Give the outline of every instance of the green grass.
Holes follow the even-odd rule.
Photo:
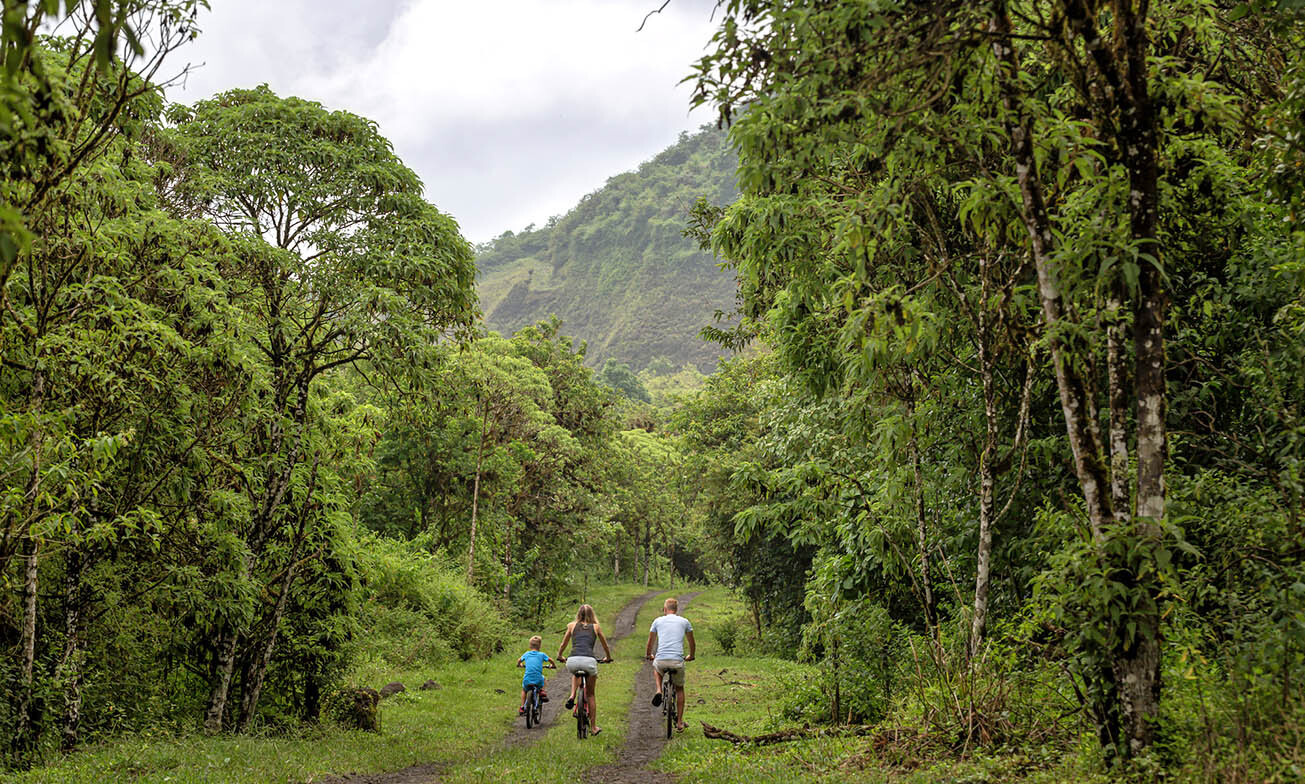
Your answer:
[[[435,668],[392,672],[382,679],[372,672],[361,685],[383,686],[378,680],[404,682],[410,689],[383,702],[381,733],[342,730],[327,724],[289,735],[260,735],[208,737],[137,734],[74,753],[53,764],[0,779],[11,784],[100,784],[122,781],[164,784],[300,782],[318,781],[328,774],[387,771],[427,762],[452,763],[479,758],[496,745],[515,722],[521,672],[514,665],[532,633],[543,634],[546,650],[555,647],[576,606],[567,598],[534,629],[523,629],[504,651],[485,661],[455,663]],[[611,617],[629,600],[645,592],[639,585],[590,586],[588,600],[603,617]],[[423,692],[415,687],[433,678],[442,688]]]

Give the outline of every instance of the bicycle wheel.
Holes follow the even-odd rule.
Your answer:
[[[583,740],[587,738],[589,729],[588,724],[588,709],[586,693],[586,683],[583,678],[577,693],[576,698],[578,702],[576,717],[577,723],[577,735],[578,739]]]
[[[527,689],[526,703],[525,720],[526,728],[530,729],[534,726],[535,720],[537,689],[531,687]]]
[[[541,695],[537,689],[536,691],[533,710],[534,714],[534,723],[536,727],[542,724],[542,702]]]
[[[666,681],[663,692],[663,700],[665,705],[666,725],[666,738],[669,739],[673,736],[674,729],[677,717],[676,694],[676,688],[668,673],[665,677]]]

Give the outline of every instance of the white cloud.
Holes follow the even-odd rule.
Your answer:
[[[673,0],[663,13],[652,16],[642,32],[634,32],[647,13],[661,4],[654,0],[499,0],[467,3],[450,0],[214,0],[214,12],[203,21],[204,34],[186,56],[207,62],[173,98],[189,102],[224,89],[267,83],[280,94],[301,96],[372,118],[426,184],[428,197],[459,220],[467,237],[479,241],[562,212],[614,174],[636,165],[675,140],[677,133],[712,119],[706,110],[689,115],[690,86],[678,85],[711,36],[711,0]]]

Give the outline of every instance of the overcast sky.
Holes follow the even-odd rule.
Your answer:
[[[676,140],[679,133],[715,119],[708,110],[689,113],[690,85],[677,85],[704,50],[714,28],[709,19],[715,0],[675,0],[636,34],[640,23],[662,0],[211,0],[212,9],[201,17],[202,36],[173,56],[197,66],[184,85],[169,90],[170,99],[188,103],[227,89],[267,83],[277,94],[303,97],[374,119],[402,159],[422,177],[428,199],[458,220],[465,236],[476,243],[564,212],[611,176],[634,167]]]

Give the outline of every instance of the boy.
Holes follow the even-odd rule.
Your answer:
[[[530,650],[522,654],[518,661],[517,667],[525,667],[525,672],[522,682],[521,703],[518,715],[524,715],[527,689],[530,685],[538,686],[540,690],[540,701],[545,702],[550,701],[544,690],[544,683],[543,668],[546,666],[552,669],[556,669],[555,663],[544,653],[540,650],[542,645],[542,638],[536,634],[529,639]]]

